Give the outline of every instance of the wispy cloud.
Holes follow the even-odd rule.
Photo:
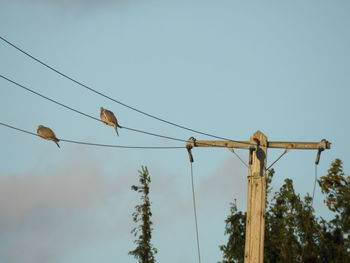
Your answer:
[[[241,207],[245,207],[247,191],[247,172],[244,166],[233,158],[229,158],[220,163],[220,166],[205,174],[198,174],[196,171],[196,164],[194,164],[194,179],[195,193],[197,201],[197,208],[200,213],[207,215],[218,209],[225,213],[229,211],[229,204],[236,198]],[[156,171],[151,168],[150,173],[153,178],[151,186],[151,196],[154,201],[153,207],[154,217],[159,228],[163,226],[167,227],[185,218],[192,217],[193,211],[191,181],[189,172],[189,169],[187,174],[181,174],[171,173],[164,171]]]
[[[130,231],[134,225],[131,219],[135,204],[139,203],[139,194],[130,190],[130,186],[138,183],[138,172],[132,168],[124,166],[120,172],[103,169],[105,161],[81,152],[74,153],[74,159],[69,156],[64,160],[54,163],[46,163],[44,167],[28,173],[9,175],[3,175],[0,179],[0,262],[26,263],[59,262],[66,256],[78,249],[98,241],[105,242],[114,238],[120,238],[121,242],[130,242],[124,246],[132,245]],[[185,235],[191,225],[193,213],[190,178],[189,173],[183,174],[178,174],[159,167],[148,167],[152,178],[151,187],[151,196],[154,227],[158,237],[162,237],[163,233],[168,233],[169,227],[174,228],[178,227],[180,232]],[[206,174],[199,175],[195,173],[195,184],[199,215],[208,215],[219,212],[222,223],[228,211],[228,203],[235,198],[245,197],[246,182],[245,171],[235,160],[230,158],[221,163],[219,167]],[[205,218],[200,216],[200,221],[205,222]],[[178,239],[184,239],[179,233]]]
[[[25,262],[29,263],[52,262],[58,262],[61,257],[72,251],[72,248],[77,248],[92,240],[108,238],[117,231],[126,233],[124,225],[118,225],[119,221],[125,221],[124,217],[130,216],[113,213],[118,207],[119,202],[115,202],[129,189],[123,186],[130,183],[127,175],[119,175],[112,179],[105,174],[99,167],[99,163],[86,156],[82,156],[78,165],[67,160],[61,169],[54,165],[49,169],[36,173],[14,175],[1,177],[0,182],[0,262]],[[113,222],[107,218],[113,218]],[[110,212],[109,216],[104,215]],[[112,204],[114,209],[110,208]]]
[[[202,180],[199,185],[198,189],[198,193],[200,196],[206,203],[225,202],[227,205],[235,199],[240,203],[244,203],[246,201],[247,189],[247,171],[245,167],[238,161],[233,155],[232,158],[225,159],[218,168],[213,171],[210,175]]]

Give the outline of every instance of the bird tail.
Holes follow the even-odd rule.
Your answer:
[[[119,136],[118,130],[118,126],[116,124],[115,129],[115,130],[118,136]]]
[[[60,145],[58,143],[59,139],[58,139],[54,141],[58,147],[59,149],[60,147]]]

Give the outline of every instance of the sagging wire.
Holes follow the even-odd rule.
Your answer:
[[[311,209],[314,209],[313,206],[315,194],[316,186],[318,179],[318,166],[320,159],[321,154],[325,149],[329,149],[331,144],[327,140],[323,139],[322,139],[318,147],[318,150],[315,162],[315,166],[314,173],[315,174],[313,190],[312,194],[311,205]],[[301,262],[303,262],[303,261],[305,246],[303,246],[302,251],[301,258]]]
[[[317,154],[315,162],[315,179],[313,189],[313,191],[311,205],[313,208],[313,203],[314,199],[316,186],[317,182],[318,172],[317,170],[320,159],[321,153],[330,146],[330,144],[327,140],[323,139],[322,139],[320,144],[319,145]]]
[[[186,147],[182,146],[135,146],[115,145],[106,144],[102,144],[86,142],[72,140],[62,139],[58,139],[63,142],[92,146],[104,147],[113,148],[135,149],[183,149]],[[0,125],[28,134],[39,137],[41,137],[35,133],[22,129],[13,126],[2,122],[0,122]]]
[[[96,121],[104,123],[103,121],[95,117],[73,108],[46,96],[23,85],[0,74],[0,77],[9,82],[29,92],[49,101],[60,106],[72,111]],[[152,136],[157,137],[163,138],[176,141],[185,142],[187,143],[187,140],[171,137],[154,133],[149,132],[129,127],[123,126],[120,127],[134,132],[136,132]],[[207,144],[208,146],[212,146],[212,144]]]
[[[315,191],[318,177],[318,171],[317,167],[318,169],[318,164],[315,163],[315,171],[314,169],[315,177],[313,189],[311,204],[311,207],[313,207],[313,203],[315,195]]]
[[[192,192],[193,208],[194,212],[195,228],[196,232],[197,250],[198,258],[198,262],[201,263],[200,245],[199,240],[199,232],[198,227],[197,212],[196,203],[195,192],[193,174],[193,163],[194,161],[192,153],[192,149],[195,142],[195,138],[191,137],[186,145],[186,148],[188,152],[190,164],[190,172],[191,178]]]
[[[37,58],[22,49],[13,43],[1,36],[0,35],[0,40],[1,40],[14,48],[35,61],[65,78],[92,92],[121,105],[132,110],[149,117],[176,127],[193,132],[207,136],[228,141],[237,142],[237,141],[214,135],[189,128],[166,120],[151,114],[145,112],[129,105],[117,100],[98,91],[88,86],[69,76],[60,71]],[[249,144],[251,143],[246,143]]]
[[[35,91],[23,85],[0,74],[0,77],[9,82],[21,88],[38,96],[49,101],[67,109],[94,120],[98,121],[103,123],[103,121],[95,117],[78,110],[64,104]],[[132,131],[149,135],[157,137],[165,138],[171,140],[179,141],[183,142],[187,142],[186,140],[165,136],[149,132],[136,129],[123,126],[121,127],[123,128]]]

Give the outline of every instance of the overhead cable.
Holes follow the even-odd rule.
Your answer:
[[[27,87],[0,74],[0,77],[8,81],[17,86],[30,92],[47,100],[65,108],[75,112],[84,116],[95,120],[103,123],[101,120],[95,117],[75,109],[71,107],[57,101],[39,93]],[[136,129],[123,126],[121,127],[123,128],[132,131],[141,133],[157,137],[165,138],[166,139],[184,142],[188,142],[185,140],[161,135],[149,132]]]
[[[71,81],[92,92],[112,101],[132,110],[149,117],[168,124],[173,126],[187,130],[193,132],[203,135],[211,137],[228,141],[236,142],[237,141],[218,136],[203,132],[180,125],[166,120],[151,114],[145,112],[129,105],[115,99],[96,90],[71,77],[67,75],[37,58],[20,48],[19,47],[8,40],[1,36],[0,35],[0,39],[17,50],[44,66],[60,75],[65,78]]]
[[[313,207],[313,204],[315,195],[315,191],[318,178],[317,167],[319,165],[315,164],[315,168],[314,173],[315,174],[314,183],[312,197],[311,203],[311,207]]]
[[[186,147],[182,146],[165,146],[167,147],[161,146],[131,146],[119,145],[103,144],[86,142],[71,140],[63,139],[59,138],[60,141],[69,143],[86,145],[91,146],[106,147],[111,148],[115,148],[134,149],[183,149]],[[23,129],[15,127],[11,125],[1,122],[0,121],[0,125],[28,134],[39,137],[37,134]]]
[[[196,202],[194,185],[193,172],[193,162],[190,162],[191,174],[191,180],[192,192],[192,196],[194,215],[195,224],[196,238],[197,246],[198,262],[201,263],[201,257],[200,248],[199,235],[198,224],[197,215],[197,211]]]
[[[77,113],[85,116],[92,119],[102,122],[101,120],[90,115],[84,113],[73,108],[63,104],[57,101],[39,93],[23,85],[0,74],[0,77],[15,85],[32,93],[45,99],[63,107],[68,109]]]
[[[0,77],[9,82],[19,87],[45,99],[58,105],[65,108],[75,112],[89,118],[103,123],[104,122],[95,117],[75,109],[62,103],[50,98],[35,91],[23,85],[0,74]],[[135,132],[141,133],[152,136],[176,141],[185,142],[187,143],[189,141],[182,139],[176,138],[158,134],[145,131],[137,129],[124,126],[122,126],[122,128]],[[209,147],[213,144],[208,144]]]

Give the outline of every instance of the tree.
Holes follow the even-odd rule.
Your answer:
[[[280,189],[280,191],[276,193],[269,208],[266,213],[265,220],[265,258],[266,262],[298,262],[295,256],[301,249],[297,238],[294,233],[297,232],[297,224],[296,211],[300,209],[301,202],[299,197],[295,195],[292,180],[286,179],[284,184]]]
[[[330,210],[335,213],[335,217],[327,223],[324,219],[324,229],[325,235],[322,243],[324,258],[333,263],[338,262],[350,262],[350,187],[350,176],[346,177],[343,171],[342,162],[340,159],[336,159],[332,163],[327,175],[321,177],[318,181],[322,191],[326,196],[325,203]]]
[[[341,224],[345,232],[349,234],[350,230],[350,176],[346,177],[343,171],[342,162],[340,159],[336,159],[332,163],[327,175],[326,176],[322,176],[318,182],[321,188],[322,193],[326,193],[326,198],[325,202],[328,208],[336,214],[335,220],[340,224]]]
[[[153,228],[151,218],[152,215],[151,210],[151,203],[149,199],[149,186],[151,179],[147,167],[142,167],[140,172],[139,170],[139,181],[141,185],[137,186],[133,185],[131,189],[137,192],[141,193],[141,199],[142,203],[135,206],[135,211],[132,215],[133,220],[138,226],[132,229],[131,233],[138,238],[133,242],[137,245],[135,249],[129,252],[129,255],[133,255],[137,259],[139,263],[156,263],[154,255],[157,253],[157,249],[153,247],[153,245],[151,242]]]
[[[218,263],[243,263],[244,261],[245,232],[246,217],[246,213],[242,213],[241,211],[238,211],[236,203],[236,198],[233,203],[230,204],[230,213],[225,222],[225,235],[228,235],[228,240],[226,245],[219,246],[219,248],[223,254],[223,260]],[[266,178],[267,188],[267,195],[271,190],[270,183],[274,174],[274,170],[272,168],[268,173]]]
[[[326,196],[325,202],[330,210],[335,213],[335,218],[329,221],[315,217],[312,205],[312,198],[308,195],[302,199],[294,190],[292,179],[285,179],[284,183],[267,204],[265,218],[265,233],[264,262],[271,263],[283,262],[324,263],[350,262],[350,177],[346,177],[342,169],[342,160],[336,159],[331,165],[327,175],[320,178],[319,183],[322,191]],[[231,213],[226,220],[226,225],[225,234],[229,235],[227,244],[219,247],[223,254],[223,263],[243,262],[244,248],[244,239],[245,215],[238,211],[234,203],[231,208]],[[267,176],[267,195],[271,194],[272,190],[270,185],[274,172],[272,169]]]
[[[317,262],[318,254],[318,246],[320,238],[320,225],[313,213],[312,202],[312,198],[308,195],[302,199],[295,192],[292,179],[285,179],[284,183],[277,193],[276,191],[270,204],[268,205],[265,217],[265,262]]]
[[[231,203],[230,211],[230,215],[228,217],[225,221],[226,225],[225,231],[225,235],[229,235],[228,241],[226,245],[222,245],[219,247],[223,254],[223,259],[220,263],[244,263],[244,253],[241,252],[244,251],[245,239],[245,225],[246,215],[239,211],[238,213],[236,202],[236,198],[233,203]]]

